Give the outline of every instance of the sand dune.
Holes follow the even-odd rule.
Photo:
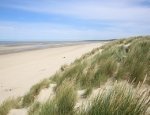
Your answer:
[[[104,43],[92,43],[88,44],[84,44],[71,46],[67,46],[55,48],[50,48],[38,50],[34,50],[25,52],[15,53],[4,55],[0,55],[0,103],[9,97],[15,96],[14,97],[23,95],[29,90],[31,86],[43,79],[49,77],[53,74],[59,69],[61,65],[66,64],[68,64],[72,62],[77,58],[78,58],[83,54],[92,50],[92,49],[102,45]]]

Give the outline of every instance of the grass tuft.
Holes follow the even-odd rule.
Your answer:
[[[140,88],[135,89],[130,85],[127,83],[121,83],[123,82],[114,84],[114,86],[108,90],[105,90],[94,99],[94,100],[89,103],[87,107],[82,107],[84,108],[83,110],[78,113],[81,113],[83,115],[145,115],[146,111],[150,105],[150,92],[148,91],[142,91],[138,89]]]
[[[39,83],[35,84],[25,96],[23,97],[22,106],[25,107],[29,106],[30,104],[34,102],[35,97],[40,93],[41,89],[46,88],[49,86],[50,81],[47,79],[45,79]]]
[[[12,108],[18,108],[21,106],[19,104],[20,98],[16,98],[18,99],[8,99],[1,104],[0,107],[0,115],[7,115]]]
[[[58,87],[56,91],[56,95],[55,99],[49,101],[44,104],[41,108],[40,114],[38,115],[73,115],[74,111],[74,108],[76,101],[77,94],[75,93],[77,93],[75,87],[74,88],[74,83],[71,81],[64,81],[61,86]]]
[[[39,110],[41,106],[42,105],[38,102],[34,102],[30,107],[28,111],[28,115],[39,115]]]

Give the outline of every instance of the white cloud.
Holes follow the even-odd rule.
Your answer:
[[[69,1],[66,2],[58,0],[54,1],[50,1],[46,0],[42,1],[36,0],[38,1],[28,1],[23,3],[25,4],[11,4],[10,7],[35,12],[51,14],[57,14],[61,15],[70,16],[76,18],[88,20],[106,20],[125,21],[136,21],[138,22],[143,21],[150,22],[150,8],[148,7],[142,7],[138,5],[133,5],[136,3],[144,1],[142,0],[121,0],[123,1],[117,0],[112,0],[100,1],[96,0],[90,1],[81,0]]]

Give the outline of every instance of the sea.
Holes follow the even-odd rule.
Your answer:
[[[54,48],[58,47],[69,46],[81,44],[87,44],[92,43],[101,42],[103,41],[95,40],[89,40],[85,41],[0,41],[0,55],[8,54],[12,53],[16,53],[25,51],[36,50],[50,48]]]

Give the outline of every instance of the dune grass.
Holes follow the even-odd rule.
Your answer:
[[[30,107],[28,111],[28,115],[39,115],[39,110],[41,106],[42,105],[38,102],[34,102]]]
[[[115,82],[113,86],[106,90],[103,89],[101,93],[99,93],[96,97],[91,100],[87,100],[87,103],[82,105],[80,108],[76,109],[74,109],[74,108],[76,101],[76,92],[74,89],[74,84],[72,88],[72,86],[70,86],[69,82],[62,85],[65,85],[63,86],[58,87],[61,89],[57,89],[57,96],[52,100],[47,101],[44,105],[43,104],[39,110],[39,113],[35,114],[37,115],[145,115],[146,112],[148,107],[150,107],[150,92],[148,89],[144,89],[139,85],[135,87],[132,85],[126,82]]]
[[[70,115],[74,112],[73,111],[76,101],[77,93],[75,88],[74,86],[74,82],[70,81],[67,81],[63,82],[63,84],[57,89],[56,94],[56,99],[58,110],[58,114],[63,115]]]
[[[12,97],[12,99],[8,99],[1,104],[0,107],[0,115],[7,115],[10,110],[16,108],[21,108],[30,106],[33,102],[34,104],[34,101],[36,97],[39,93],[41,89],[48,87],[50,82],[48,79],[45,79],[43,80],[39,83],[38,83],[33,86],[32,87],[28,93],[22,97],[18,97],[17,99],[13,99]],[[29,112],[30,115],[35,115],[30,113],[35,113],[32,111],[34,110],[29,110],[33,112]],[[33,109],[32,107],[31,109]]]
[[[58,115],[57,112],[57,108],[55,100],[51,100],[47,101],[44,105],[42,105],[38,114],[36,115]]]
[[[98,49],[96,49],[96,52],[92,53],[88,53],[78,60],[77,60],[72,64],[64,71],[60,73],[56,76],[52,78],[58,85],[59,86],[61,86],[62,82],[66,80],[67,79],[74,80],[75,82],[76,87],[80,89],[86,89],[86,91],[84,95],[82,95],[86,98],[91,93],[91,89],[94,88],[99,87],[106,82],[110,78],[112,78],[118,80],[126,80],[130,82],[133,82],[137,84],[141,81],[142,83],[146,76],[147,78],[145,83],[149,83],[150,71],[150,37],[134,37],[136,38],[125,39],[116,41],[112,43],[107,44],[102,47]],[[98,96],[95,101],[88,105],[92,105],[87,110],[80,112],[80,114],[87,115],[99,115],[97,114],[106,115],[112,115],[121,114],[121,112],[125,115],[127,115],[131,113],[131,115],[144,115],[144,113],[149,106],[149,102],[147,102],[147,106],[143,104],[149,96],[143,92],[143,95],[138,96],[137,98],[138,95],[131,86],[125,84],[121,85],[119,84],[120,85],[115,85],[113,89],[112,89],[107,92],[103,92],[103,95]],[[105,99],[103,98],[107,96],[108,101],[100,102]],[[102,49],[102,53],[96,53],[101,49]],[[118,102],[118,103],[116,99],[120,97],[121,95],[121,97]],[[109,102],[110,101],[113,102],[111,106]],[[123,85],[127,86],[123,88]],[[99,106],[102,106],[102,108],[99,108]],[[100,109],[101,110],[94,110],[96,109]],[[108,104],[109,106],[108,109],[107,108]],[[93,106],[93,109],[89,109],[92,108]],[[104,104],[104,106],[101,105]],[[110,97],[113,96],[115,97]],[[116,105],[115,103],[116,100]]]
[[[57,96],[52,100],[47,101],[46,103],[41,106],[40,105],[39,113],[36,113],[36,115],[145,115],[146,112],[148,107],[150,107],[150,92],[148,89],[144,89],[141,87],[139,87],[140,85],[136,87],[126,82],[115,82],[113,86],[110,88],[106,90],[102,90],[102,92],[98,94],[95,98],[91,100],[87,100],[87,103],[82,105],[80,108],[76,109],[74,109],[74,108],[76,101],[76,92],[74,89],[74,84],[72,88],[69,83],[65,83],[65,84],[66,85],[58,87],[61,89],[57,90]],[[33,115],[35,114],[31,114],[29,115]]]
[[[20,98],[15,99],[11,98],[10,100],[10,98],[8,99],[1,104],[0,107],[0,115],[7,115],[12,108],[18,108],[21,106],[19,104]]]
[[[145,115],[147,109],[150,105],[150,92],[143,90],[142,92],[138,86],[136,89],[132,87],[133,86],[127,83],[128,82],[124,83],[120,82],[121,83],[115,83],[113,87],[108,90],[105,90],[96,97],[91,101],[87,104],[88,106],[83,105],[81,110],[77,111],[78,115]]]
[[[73,63],[67,68],[62,72],[62,71],[58,73],[52,77],[52,80],[57,83],[58,87],[65,79],[74,79],[77,85],[82,89],[84,89],[91,85],[93,87],[98,87],[103,84],[108,80],[106,79],[112,78],[120,80],[123,79],[131,81],[133,81],[137,84],[138,82],[142,82],[147,75],[147,83],[150,83],[150,37],[148,36],[144,37],[140,36],[139,37],[135,37],[128,39],[123,39],[112,42],[111,42],[84,55]],[[101,53],[97,52],[102,49]]]
[[[61,86],[58,87],[56,93],[56,97],[54,99],[47,102],[41,107],[41,111],[40,111],[39,115],[73,115],[74,111],[74,107],[76,102],[76,96],[77,96],[76,92],[76,88],[74,87],[74,83],[71,81],[64,81]]]
[[[117,74],[118,79],[120,77],[128,79],[131,81],[134,79],[137,84],[139,81],[143,81],[145,77],[146,76],[150,77],[150,72],[149,74],[150,70],[150,40],[144,39],[137,40],[139,39],[136,40],[132,42],[134,43],[131,43],[131,45],[129,50],[130,50],[126,56],[123,62],[121,64],[120,62],[120,67]]]
[[[44,79],[44,80],[39,83],[38,83],[31,87],[30,91],[23,97],[22,106],[25,107],[29,106],[30,104],[34,102],[35,97],[40,93],[41,89],[46,88],[49,86],[50,81],[48,79]]]

